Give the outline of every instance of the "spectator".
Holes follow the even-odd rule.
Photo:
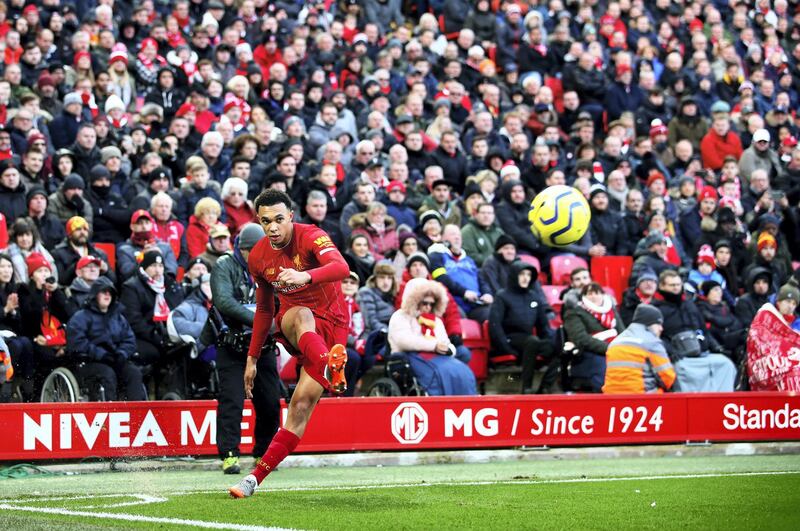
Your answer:
[[[76,275],[74,279],[67,289],[66,293],[69,301],[74,309],[80,309],[89,298],[92,287],[100,277],[100,269],[102,262],[99,258],[88,255],[81,258],[76,265]]]
[[[418,210],[418,215],[430,210],[437,212],[444,221],[445,224],[455,224],[460,226],[462,218],[461,210],[456,201],[451,198],[451,185],[446,179],[442,178],[434,181],[431,185],[431,192],[429,196],[424,199],[422,204]]]
[[[482,267],[486,259],[490,257],[495,249],[495,244],[504,233],[495,223],[495,209],[493,204],[481,202],[477,208],[474,216],[467,220],[467,224],[463,227],[462,232],[463,244],[465,252],[472,257],[478,267]]]
[[[305,215],[300,219],[300,223],[311,224],[315,225],[325,231],[331,238],[334,243],[338,247],[343,245],[342,238],[339,228],[339,222],[335,219],[329,218],[327,208],[328,208],[327,193],[319,190],[311,190],[308,195],[304,209]]]
[[[728,392],[733,390],[736,369],[732,362],[725,356],[719,353],[724,350],[711,334],[705,333],[704,328],[705,323],[701,313],[693,302],[685,297],[681,278],[676,272],[667,270],[659,274],[659,285],[654,304],[662,313],[664,320],[664,328],[662,335],[668,352],[676,370],[677,378],[677,390],[684,392],[709,392],[713,391]]]
[[[27,269],[26,260],[31,254],[36,253],[42,256],[47,260],[54,277],[58,280],[58,273],[55,262],[52,256],[42,243],[34,224],[28,218],[20,218],[15,221],[9,232],[9,236],[10,242],[7,249],[8,256],[10,257],[14,266],[14,281],[17,283],[25,283],[29,278],[29,273]]]
[[[606,352],[606,373],[602,391],[606,394],[660,393],[671,390],[676,378],[676,374],[660,338],[663,328],[663,317],[658,309],[651,305],[642,303],[638,306],[633,315],[631,324],[616,338],[610,344]]]
[[[770,270],[762,267],[754,267],[744,276],[746,293],[738,298],[734,309],[736,316],[743,323],[751,323],[759,309],[765,304],[769,302],[769,296],[774,292],[772,288],[773,284],[773,276]]]
[[[387,214],[396,220],[398,227],[405,225],[408,229],[413,231],[417,226],[417,217],[415,212],[406,202],[406,184],[399,181],[392,181],[386,186],[387,202]]]
[[[11,258],[5,254],[0,254],[0,306],[2,310],[0,314],[0,337],[4,337],[7,348],[4,352],[11,355],[13,369],[20,381],[19,388],[24,402],[34,401],[34,378],[36,365],[33,348],[33,344],[30,338],[24,335],[24,328],[22,322],[19,302],[18,285],[13,278],[14,272]]]
[[[476,263],[462,250],[462,241],[460,228],[456,225],[446,225],[442,234],[442,243],[433,245],[428,249],[432,270],[432,277],[446,286],[447,290],[455,297],[458,304],[468,317],[480,322],[486,321],[489,314],[489,307],[493,301],[493,297],[481,286]]]
[[[708,281],[712,281],[720,285],[724,290],[725,286],[725,281],[721,274],[716,271],[716,264],[713,251],[709,245],[704,245],[698,252],[695,262],[696,268],[690,271],[687,280],[691,289],[695,294],[700,290],[703,283]]]
[[[580,352],[579,358],[572,363],[570,377],[573,381],[582,380],[594,392],[600,392],[605,381],[606,363],[605,355],[609,344],[625,329],[622,320],[611,299],[599,284],[593,282],[581,288],[581,301],[565,313],[564,326],[567,340],[573,343]]]
[[[89,256],[97,257],[102,261],[100,269],[102,275],[106,276],[114,282],[116,278],[113,271],[109,270],[108,258],[105,252],[97,248],[89,242],[91,230],[89,223],[82,217],[76,216],[67,221],[65,226],[66,238],[55,247],[52,254],[56,264],[59,278],[62,285],[69,286],[76,277],[76,266],[82,257]]]
[[[170,178],[168,171],[165,167],[159,165],[146,172],[140,173],[140,178],[148,186],[138,191],[131,185],[129,192],[136,194],[129,200],[129,206],[131,211],[142,210],[146,210],[151,207],[153,197],[159,192],[170,193]],[[177,193],[171,193],[173,200],[178,197]],[[160,163],[160,159],[152,162]]]
[[[497,219],[501,229],[508,235],[512,237],[517,244],[518,251],[522,253],[542,257],[547,253],[546,249],[531,232],[528,217],[530,206],[526,198],[525,188],[521,181],[511,179],[504,184],[502,199],[497,208]]]
[[[689,94],[681,97],[677,113],[669,122],[668,127],[668,144],[675,147],[680,141],[687,140],[691,143],[692,147],[695,152],[699,151],[701,147],[701,142],[708,131],[709,125],[708,120],[699,113],[696,100],[693,95]]]
[[[169,244],[180,265],[184,266],[188,259],[188,249],[186,248],[185,227],[177,218],[173,213],[174,200],[170,195],[164,192],[157,192],[152,197],[149,209],[154,220],[153,229],[157,240]],[[126,227],[126,232],[131,229]]]
[[[59,219],[64,222],[75,216],[83,217],[91,225],[93,221],[93,211],[91,203],[83,199],[85,187],[82,177],[76,174],[70,174],[64,181],[57,192],[50,195],[48,202],[48,211]]]
[[[206,244],[205,251],[198,257],[210,265],[212,271],[219,258],[231,252],[231,237],[229,229],[224,225],[218,223],[209,230],[209,242]]]
[[[643,238],[646,225],[646,219],[642,210],[643,204],[643,197],[642,192],[636,189],[630,189],[627,193],[625,201],[625,207],[622,215],[621,236],[617,251],[622,255],[633,255],[636,249],[637,242]]]
[[[713,219],[717,208],[718,194],[716,190],[711,186],[705,186],[700,192],[698,199],[698,205],[684,212],[680,217],[679,224],[679,234],[683,248],[687,253],[696,254],[696,247],[701,237],[702,219],[709,218]]]
[[[733,156],[738,160],[742,153],[742,146],[741,141],[736,133],[732,131],[728,112],[731,108],[723,102],[717,102],[724,104],[719,107],[720,112],[715,112],[716,103],[712,108],[713,115],[711,128],[702,139],[700,147],[703,162],[703,166],[712,170],[717,171],[722,168],[725,157],[729,155]]]
[[[221,197],[225,211],[226,223],[232,234],[236,237],[242,225],[255,221],[255,214],[251,206],[247,200],[247,183],[243,180],[235,177],[231,177],[226,180],[222,187]]]
[[[771,233],[764,231],[758,236],[757,245],[757,254],[754,261],[744,269],[742,276],[747,278],[750,272],[757,268],[763,268],[769,270],[771,274],[771,290],[776,292],[779,288],[787,279],[787,273],[782,262],[777,259],[777,242],[775,238]]]
[[[640,273],[636,278],[633,286],[629,287],[623,294],[622,303],[619,310],[624,325],[629,325],[632,321],[635,310],[641,303],[651,304],[657,288],[658,278],[654,271],[649,269],[642,269]]]
[[[127,234],[129,216],[126,202],[121,196],[113,192],[111,186],[111,174],[105,166],[99,165],[92,168],[89,177],[90,188],[86,193],[86,199],[81,199],[88,202],[92,209],[92,219],[94,223],[94,237],[97,241],[106,242],[115,242],[123,240]]]
[[[417,233],[420,250],[426,250],[434,244],[442,241],[441,237],[444,226],[442,217],[437,211],[429,210],[419,215],[419,223],[417,227]]]
[[[118,386],[123,389],[126,400],[139,401],[147,399],[142,377],[141,369],[132,362],[137,346],[133,330],[123,314],[117,300],[117,292],[110,280],[102,277],[93,284],[86,306],[72,315],[67,325],[69,348],[72,353],[86,362],[78,365],[78,375],[90,390],[90,399],[116,401],[118,396]],[[102,386],[105,395],[93,395]]]
[[[779,180],[783,177],[783,167],[776,152],[770,148],[770,132],[763,128],[755,131],[753,135],[752,143],[742,154],[738,162],[739,172],[745,182],[749,183],[752,172],[757,169],[761,169],[767,172],[772,182]]]
[[[350,218],[355,214],[366,212],[367,207],[375,200],[376,193],[374,188],[370,183],[359,181],[355,186],[355,191],[352,200],[344,206],[340,220],[340,230],[342,237],[346,240],[350,238],[351,230],[349,223]]]
[[[645,269],[653,270],[657,276],[666,270],[676,270],[675,266],[666,261],[667,255],[667,240],[660,232],[652,232],[644,239],[644,246],[645,252],[637,255],[630,278],[635,279],[639,277]]]
[[[367,279],[372,273],[376,260],[370,251],[369,240],[364,234],[355,234],[350,237],[348,248],[343,254],[351,270],[357,273],[360,278]]]
[[[207,339],[202,333],[209,315],[209,310],[212,305],[212,294],[210,280],[210,274],[206,268],[205,272],[197,276],[192,274],[191,286],[187,292],[184,284],[185,299],[172,311],[172,319],[176,332],[182,336],[188,336],[194,340],[195,350],[196,355],[204,364],[208,364],[216,360],[216,348],[214,344],[206,344]],[[204,263],[195,261],[194,270],[200,270],[205,267]]]
[[[746,331],[745,327],[734,314],[733,310],[724,299],[723,295],[724,291],[722,286],[714,280],[708,280],[701,285],[697,299],[697,306],[703,316],[705,323],[705,328],[727,352],[735,353],[736,348],[744,345],[746,338]],[[738,366],[739,359],[734,359]]]
[[[20,174],[11,158],[3,160],[0,160],[0,211],[2,211],[8,222],[13,222],[19,217],[24,216],[27,212],[26,192],[25,187],[20,178]]]
[[[609,200],[608,193],[605,187],[601,185],[594,185],[591,190],[589,199],[591,211],[590,231],[592,246],[589,250],[589,256],[617,255],[620,241],[623,235],[621,231],[623,227],[621,215],[609,209]]]
[[[81,97],[78,93],[72,92],[64,96],[63,107],[60,115],[54,118],[50,125],[52,143],[56,150],[67,148],[73,144],[78,134],[78,130],[80,125],[83,105]]]
[[[32,187],[27,192],[26,197],[28,208],[27,216],[34,224],[38,230],[45,248],[52,249],[60,242],[64,239],[65,235],[64,223],[60,221],[57,217],[47,211],[47,205],[48,197],[44,188],[38,187]]]
[[[511,275],[511,266],[518,258],[516,244],[510,236],[501,234],[497,239],[494,245],[494,253],[485,260],[479,274],[481,282],[487,292],[494,296],[502,289],[507,288],[507,282]]]
[[[450,341],[441,318],[446,307],[447,297],[445,288],[439,283],[424,279],[414,279],[409,281],[405,289],[400,310],[394,313],[389,323],[388,334],[389,347],[393,355],[405,355],[422,387],[431,395],[476,395],[476,384],[474,375],[467,365],[454,358],[455,348]]]
[[[154,220],[151,214],[146,210],[135,210],[131,216],[130,221],[131,236],[126,240],[117,244],[116,254],[117,264],[117,272],[122,279],[129,279],[134,276],[139,268],[138,264],[137,255],[153,250],[160,251],[161,260],[159,263],[173,279],[177,273],[177,261],[171,247],[168,243],[157,240],[153,229]]]
[[[209,177],[208,168],[203,160],[199,157],[191,157],[187,160],[186,169],[187,175],[185,181],[181,186],[177,215],[179,219],[185,224],[190,223],[189,218],[195,211],[197,203],[206,197],[215,200],[218,204],[223,202],[220,195],[221,187],[221,183],[209,181]]]
[[[120,302],[125,306],[126,315],[136,337],[136,351],[139,355],[134,359],[138,364],[149,365],[163,361],[162,356],[166,353],[168,342],[166,323],[170,311],[175,309],[183,300],[183,292],[172,276],[165,274],[164,259],[158,249],[149,249],[144,251],[140,262],[135,262],[136,269],[128,275],[123,275],[126,279],[121,290]]]
[[[350,219],[349,224],[352,230],[352,235],[365,235],[368,241],[371,253],[378,262],[383,259],[389,253],[397,250],[399,246],[396,223],[393,217],[388,216],[386,206],[382,203],[375,201],[368,206],[366,212],[354,214]]]
[[[548,323],[547,302],[532,288],[538,273],[535,267],[520,261],[511,264],[507,287],[500,290],[492,306],[489,320],[492,344],[498,354],[512,352],[522,365],[522,387],[521,392],[525,394],[550,392],[550,386],[555,382],[558,368],[558,358],[554,356],[553,332]],[[533,389],[534,372],[541,367],[547,367],[547,371],[538,389]]]
[[[206,243],[210,240],[210,228],[219,223],[219,218],[221,214],[221,209],[220,205],[216,200],[209,197],[205,197],[195,204],[194,213],[190,218],[189,222],[185,235],[189,257],[192,258],[198,256],[204,252]]]
[[[389,321],[395,310],[394,301],[398,291],[398,286],[395,277],[395,271],[391,264],[384,262],[377,262],[373,270],[373,274],[367,279],[365,286],[359,289],[356,298],[363,319],[365,336],[373,332],[387,329]]]
[[[348,360],[345,369],[348,382],[353,382],[345,393],[345,396],[355,396],[359,380],[374,364],[376,358],[374,350],[367,355],[366,349],[368,345],[363,316],[357,301],[357,294],[359,287],[359,279],[356,273],[351,271],[349,276],[341,281],[342,290],[348,309],[350,320],[347,343]]]

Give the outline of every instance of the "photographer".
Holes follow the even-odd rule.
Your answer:
[[[210,280],[213,304],[209,323],[216,333],[217,358],[220,386],[217,415],[217,443],[220,456],[223,460],[223,473],[236,474],[240,473],[239,458],[239,448],[244,397],[243,379],[255,311],[247,306],[255,304],[255,283],[248,270],[247,261],[250,251],[265,234],[259,224],[250,223],[243,226],[234,243],[233,253],[221,256],[212,271]],[[258,358],[256,383],[253,393],[253,404],[256,412],[254,456],[261,457],[279,426],[279,383],[275,355],[271,353]],[[203,341],[209,343],[204,334]]]

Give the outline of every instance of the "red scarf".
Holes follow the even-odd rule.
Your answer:
[[[636,295],[642,303],[646,303],[648,304],[651,302],[652,298],[647,296],[640,291],[638,287],[634,290]]]
[[[591,315],[600,322],[601,325],[606,329],[615,329],[616,325],[616,320],[614,312],[614,308],[607,297],[604,298],[603,305],[599,307],[591,303],[585,297],[580,301],[579,305]]]
[[[427,338],[435,338],[436,315],[432,313],[421,313],[417,319],[419,324],[420,324],[422,335]],[[429,359],[431,356],[436,356],[436,352],[420,352],[420,354]]]

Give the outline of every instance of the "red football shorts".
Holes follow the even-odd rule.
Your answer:
[[[304,368],[307,374],[313,378],[327,390],[330,390],[330,383],[325,377],[325,372],[327,365],[327,358],[318,358],[308,357],[298,349],[291,344],[281,331],[281,321],[284,315],[278,315],[276,318],[277,330],[274,335],[275,341],[281,343],[286,349],[289,354],[296,358],[298,363]],[[348,331],[346,326],[336,325],[314,314],[316,332],[321,336],[326,346],[329,348],[336,344],[346,345]]]

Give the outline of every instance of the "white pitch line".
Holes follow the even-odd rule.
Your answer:
[[[68,516],[75,516],[122,521],[155,523],[190,526],[208,529],[217,529],[239,531],[292,531],[291,529],[274,527],[268,527],[208,521],[161,517],[154,517],[122,513],[110,513],[72,510],[55,508],[21,506],[12,504],[0,504],[0,510],[20,511],[38,513]]]

